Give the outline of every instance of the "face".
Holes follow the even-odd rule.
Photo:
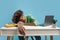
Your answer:
[[[21,16],[20,19],[20,20],[24,22],[26,20],[25,16]]]

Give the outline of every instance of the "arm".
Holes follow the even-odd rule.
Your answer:
[[[25,30],[24,32],[25,28],[23,26],[23,22],[19,21],[18,24],[18,29],[20,34],[25,35]]]

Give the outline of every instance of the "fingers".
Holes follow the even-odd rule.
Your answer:
[[[25,32],[23,28],[22,30],[22,34],[25,35]]]
[[[24,26],[23,29],[24,30],[25,30]]]
[[[19,30],[20,34],[25,35],[25,33],[24,29],[20,29],[22,30]]]

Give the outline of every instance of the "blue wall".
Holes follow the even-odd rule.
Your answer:
[[[11,23],[12,16],[15,11],[20,9],[23,10],[24,14],[24,15],[31,14],[38,20],[40,24],[43,23],[44,23],[44,19],[45,15],[54,15],[55,17],[55,19],[59,20],[57,22],[57,26],[60,27],[59,22],[60,24],[60,20],[59,16],[60,18],[59,12],[60,14],[60,0],[0,0],[0,27],[4,26],[4,24],[9,23]],[[55,40],[59,40],[59,38],[60,36],[54,36],[54,38]],[[5,40],[7,38],[5,37],[0,37],[1,40],[3,40],[2,38],[4,38],[4,40]],[[15,40],[19,38],[15,37],[14,36]],[[44,39],[44,37],[43,35],[42,40]],[[48,37],[48,39],[49,39],[49,38]]]

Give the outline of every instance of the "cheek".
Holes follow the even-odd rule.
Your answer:
[[[26,20],[24,16],[22,19],[25,20]]]
[[[25,17],[21,17],[20,20],[25,20]]]

